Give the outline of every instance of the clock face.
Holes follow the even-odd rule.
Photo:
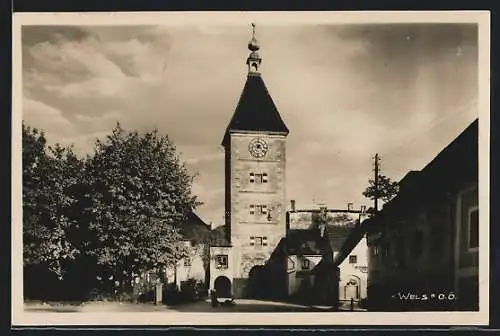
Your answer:
[[[255,138],[251,140],[249,144],[249,148],[248,148],[251,155],[257,158],[261,158],[265,156],[268,150],[268,145],[264,139],[260,138]]]

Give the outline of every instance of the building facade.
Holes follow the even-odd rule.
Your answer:
[[[370,310],[399,310],[403,309],[442,310],[477,310],[479,302],[478,263],[479,231],[478,166],[478,121],[476,120],[432,161],[420,171],[411,171],[400,182],[400,193],[378,213],[364,223],[369,249],[369,261],[368,294]]]
[[[339,265],[340,272],[339,285],[339,300],[342,302],[348,303],[351,299],[357,302],[367,298],[368,264],[368,249],[366,237],[362,237],[361,239],[345,259]]]

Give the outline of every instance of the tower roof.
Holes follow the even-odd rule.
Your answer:
[[[256,70],[249,69],[248,76],[237,106],[232,118],[227,127],[222,144],[225,145],[228,135],[233,132],[264,132],[284,134],[288,134],[289,130],[282,119],[278,111],[258,70],[261,59],[254,59],[256,52],[260,47],[259,47],[255,38],[255,30],[252,39],[249,43],[248,48],[252,51],[246,64],[252,63],[257,60],[258,64]],[[256,25],[252,25],[254,29]]]
[[[267,132],[288,134],[289,130],[282,119],[269,93],[261,76],[252,76],[248,76],[238,104],[231,120],[226,130],[223,143],[224,144],[228,133],[241,131],[246,132]]]

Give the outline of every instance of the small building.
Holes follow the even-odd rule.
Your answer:
[[[181,233],[183,236],[183,243],[189,252],[188,256],[179,260],[174,267],[167,268],[165,275],[165,279],[167,283],[175,283],[180,290],[184,282],[189,280],[201,283],[208,289],[209,271],[209,251],[210,239],[212,230],[196,213],[190,212],[186,221],[181,228]]]
[[[367,298],[368,264],[368,249],[366,237],[363,236],[345,259],[338,266],[340,270],[339,289],[339,299],[341,303],[348,303],[351,299],[358,303],[362,300]]]
[[[323,229],[319,227],[314,227],[309,229],[290,229],[287,234],[280,242],[277,249],[275,250],[265,268],[268,283],[272,285],[269,287],[276,298],[289,299],[307,303],[330,305],[336,305],[337,301],[337,271],[333,264],[333,254],[328,237],[327,229]]]
[[[156,269],[137,275],[132,284],[134,292],[139,295],[147,293],[154,289],[156,284],[161,282],[170,285],[174,285],[180,291],[186,283],[190,281],[198,284],[202,289],[206,291],[208,287],[208,282],[210,277],[209,252],[210,243],[213,231],[196,213],[190,212],[187,216],[185,221],[180,226],[181,233],[184,238],[179,242],[184,245],[189,254],[187,257],[181,259],[174,265],[160,270]]]

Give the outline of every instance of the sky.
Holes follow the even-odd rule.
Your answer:
[[[350,201],[356,208],[372,203],[361,195],[373,173],[373,156],[378,152],[381,158],[381,173],[395,180],[401,179],[408,171],[421,169],[429,162],[478,116],[478,46],[476,25],[459,24],[422,24],[262,25],[255,28],[262,58],[261,73],[268,89],[290,132],[287,142],[287,202],[294,198],[298,208],[314,206],[321,203],[333,208],[344,208]],[[23,119],[30,126],[43,129],[50,143],[72,144],[79,155],[92,154],[95,140],[107,136],[118,121],[127,130],[149,131],[156,128],[174,142],[190,172],[197,175],[192,191],[205,203],[196,211],[208,224],[221,225],[224,212],[224,171],[221,141],[226,127],[234,111],[246,79],[247,44],[251,36],[251,25],[243,21],[240,25],[120,26],[24,26],[22,30]]]

